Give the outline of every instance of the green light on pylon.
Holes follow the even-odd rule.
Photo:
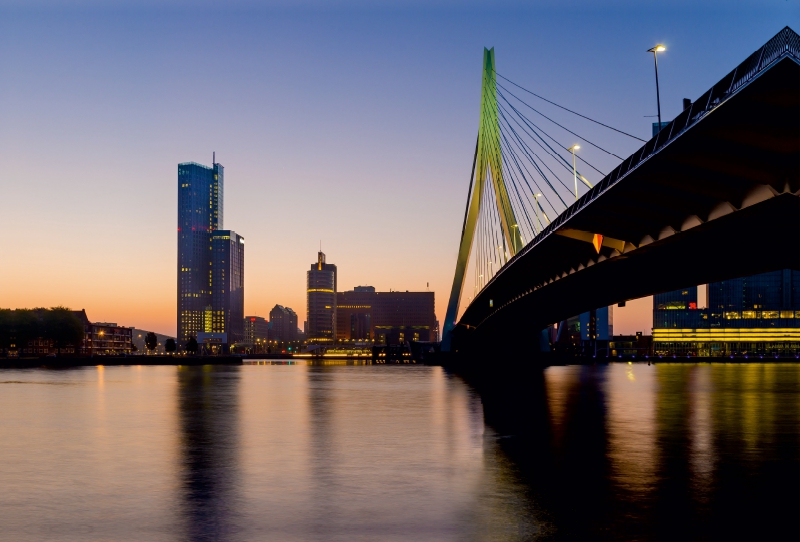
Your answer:
[[[480,210],[481,198],[488,175],[491,179],[502,230],[511,258],[524,246],[504,181],[502,157],[500,145],[500,132],[496,82],[494,48],[484,49],[483,63],[481,103],[478,137],[471,180],[472,188],[463,227],[455,274],[442,334],[442,349],[449,352],[450,340],[450,331],[454,328],[476,226]]]

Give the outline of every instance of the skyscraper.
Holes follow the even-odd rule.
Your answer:
[[[307,274],[307,316],[308,328],[307,341],[314,343],[333,344],[336,338],[336,304],[337,274],[336,265],[325,263],[325,254],[320,251],[318,255],[318,261],[312,264]]]
[[[192,162],[178,164],[178,286],[177,315],[178,341],[182,348],[191,336],[199,339],[200,333],[232,333],[224,343],[231,344],[243,337],[243,238],[230,230],[223,230],[223,205],[224,167],[213,160],[211,167]]]

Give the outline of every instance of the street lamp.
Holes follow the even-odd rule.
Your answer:
[[[581,148],[578,144],[575,144],[566,150],[570,151],[572,154],[573,169],[574,179],[574,186],[576,202],[578,199],[578,189],[577,180],[576,163],[575,152]]]
[[[658,124],[658,131],[662,130],[661,129],[661,122],[660,99],[658,73],[657,53],[662,52],[666,50],[666,46],[659,44],[648,50],[648,52],[652,52],[654,56],[655,73],[657,96]]]
[[[537,224],[538,224],[539,232],[541,232],[543,228],[542,227],[541,221],[539,217],[539,209],[538,198],[542,196],[541,192],[536,194],[534,194],[535,202],[535,213]]]

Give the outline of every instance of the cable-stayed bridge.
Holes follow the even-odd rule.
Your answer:
[[[443,331],[443,350],[480,352],[486,349],[516,351],[538,347],[540,331],[548,325],[592,309],[664,291],[773,270],[800,267],[800,37],[788,26],[693,102],[669,124],[628,157],[609,148],[608,138],[584,138],[566,122],[555,118],[550,109],[606,128],[611,136],[639,139],[514,84],[496,71],[493,49],[484,52],[480,122],[456,269]],[[615,159],[618,165],[606,174],[573,143],[598,156]]]

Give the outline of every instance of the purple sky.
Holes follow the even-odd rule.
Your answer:
[[[305,319],[305,273],[321,242],[330,262],[338,264],[340,290],[367,283],[381,290],[425,290],[427,282],[437,294],[437,314],[442,321],[453,273],[478,122],[482,47],[495,46],[498,72],[545,96],[641,137],[648,137],[655,108],[652,56],[644,51],[659,41],[669,48],[659,59],[663,117],[669,120],[680,111],[682,97],[694,99],[786,25],[800,29],[798,0],[635,2],[502,2],[321,2],[249,2],[0,0],[0,150],[3,208],[9,228],[0,242],[0,307],[67,306],[86,309],[90,319],[175,333],[177,162],[192,161],[210,164],[213,150],[226,170],[225,225],[246,237],[245,313],[265,316],[276,302],[293,308]],[[650,331],[649,303],[641,301],[615,313],[615,332]],[[625,156],[637,148],[635,143],[561,114],[558,119]],[[596,157],[607,171],[616,163]]]

